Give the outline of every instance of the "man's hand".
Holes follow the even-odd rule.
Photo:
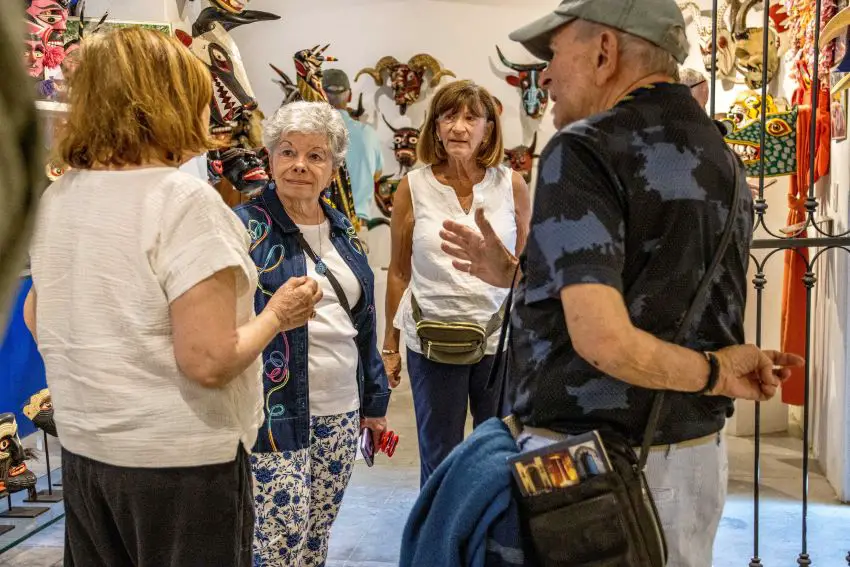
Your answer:
[[[509,288],[513,286],[513,278],[518,260],[503,244],[484,215],[483,208],[476,209],[475,219],[481,234],[465,226],[451,221],[445,221],[439,235],[444,241],[441,247],[443,251],[457,259],[452,262],[455,268],[478,278],[491,285],[502,288]]]
[[[401,378],[401,354],[396,352],[397,353],[387,354],[382,353],[382,359],[388,379],[389,385],[393,390],[400,384]]]
[[[799,367],[804,365],[804,359],[798,355],[770,350],[761,350],[753,345],[736,345],[719,350],[715,354],[720,365],[720,372],[717,386],[712,390],[711,395],[721,395],[736,399],[745,399],[757,401],[767,401],[775,395],[780,384],[791,375],[791,367]]]

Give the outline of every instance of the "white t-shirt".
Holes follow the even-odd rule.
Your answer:
[[[248,253],[249,239],[242,224],[213,188],[200,179],[168,167],[121,171],[70,171],[49,187],[41,200],[38,223],[31,248],[32,273],[37,296],[37,336],[54,405],[57,427],[63,446],[73,453],[115,466],[134,467],[196,466],[229,462],[235,458],[240,441],[250,452],[263,421],[261,367],[259,359],[223,389],[204,388],[181,373],[175,359],[169,304],[195,285],[226,267],[240,268],[237,289],[237,324],[244,324],[254,316],[253,299],[257,281],[256,269]]]
[[[359,397],[357,383],[358,351],[354,340],[357,332],[327,277],[317,274],[314,262],[305,251],[307,275],[318,282],[324,294],[316,308],[316,317],[308,322],[308,373],[310,414],[318,416],[338,415],[359,409]],[[309,245],[338,280],[352,309],[358,304],[362,294],[359,281],[332,244],[330,237],[330,223],[326,221],[317,225],[297,225]]]

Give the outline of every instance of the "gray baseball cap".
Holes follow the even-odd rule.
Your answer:
[[[644,39],[666,50],[680,63],[684,63],[689,51],[686,37],[684,17],[674,0],[563,0],[553,12],[511,33],[510,39],[519,42],[536,57],[548,61],[552,60],[553,54],[549,44],[553,34],[564,25],[579,19],[608,26]]]
[[[348,77],[345,72],[339,69],[329,69],[323,70],[322,81],[323,89],[327,92],[336,93],[340,93],[350,89],[350,83]]]

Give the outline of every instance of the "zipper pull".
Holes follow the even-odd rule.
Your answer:
[[[428,341],[428,347],[426,357],[430,359],[431,355],[431,348],[432,342],[430,341]]]

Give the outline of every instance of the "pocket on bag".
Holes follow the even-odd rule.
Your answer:
[[[615,474],[605,474],[585,481],[577,486],[523,499],[528,515],[528,529],[541,564],[545,566],[572,567],[631,567],[635,565],[628,535],[632,530],[626,517],[628,508]]]

